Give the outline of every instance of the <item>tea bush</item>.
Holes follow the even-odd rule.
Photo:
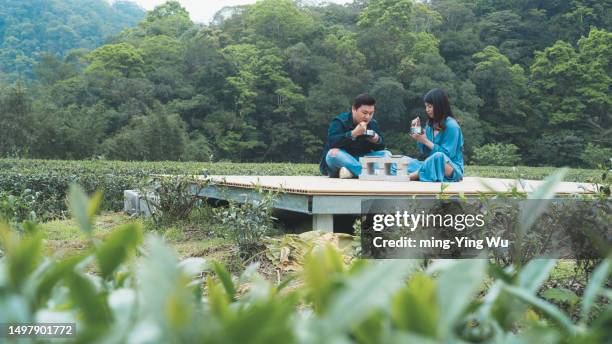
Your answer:
[[[170,224],[176,221],[187,218],[197,204],[201,203],[201,199],[198,195],[209,182],[202,180],[196,180],[190,176],[176,175],[171,175],[167,176],[161,176],[147,177],[145,181],[139,189],[139,193],[144,199],[151,211],[151,215],[156,225]]]
[[[36,209],[39,205],[35,203],[41,193],[33,193],[30,189],[26,189],[17,195],[13,195],[6,192],[0,191],[0,218],[3,218],[10,222],[17,223],[27,220],[36,220],[36,212],[32,209]]]
[[[232,175],[307,175],[318,174],[318,167],[314,165],[300,164],[241,164],[221,162],[213,163],[183,162],[127,162],[98,160],[90,161],[35,160],[17,159],[0,159],[0,190],[12,194],[21,194],[22,190],[29,189],[40,194],[40,199],[46,206],[45,211],[56,216],[61,216],[66,210],[65,199],[68,187],[72,183],[78,183],[88,192],[99,190],[104,191],[104,201],[101,209],[118,211],[123,208],[123,191],[127,189],[139,189],[151,174],[199,175],[203,174]]]
[[[70,183],[79,183],[88,193],[100,189],[105,193],[101,209],[117,211],[123,209],[123,191],[127,189],[138,189],[151,174],[165,174],[188,175],[196,174],[227,175],[319,175],[317,164],[267,163],[241,163],[219,162],[211,163],[189,162],[132,162],[97,160],[84,160],[78,161],[58,160],[0,159],[0,190],[11,195],[19,195],[28,188],[33,194],[38,194],[36,212],[39,217],[45,213],[47,217],[61,216],[66,212],[65,197]],[[525,167],[521,166],[513,168],[489,166],[466,166],[466,176],[473,176],[508,178],[541,179],[555,171],[553,167]],[[597,170],[571,169],[566,176],[566,181],[579,181],[584,182],[599,181],[601,173]]]
[[[491,143],[480,147],[474,148],[474,155],[472,159],[475,164],[482,165],[512,166],[516,165],[522,160],[518,152],[518,147],[512,144]]]
[[[45,256],[42,237],[38,226],[25,222],[22,236],[4,224],[0,225],[0,323],[73,322],[77,324],[76,342],[130,342],[171,343],[186,342],[227,343],[459,343],[607,343],[612,337],[609,325],[612,318],[612,291],[608,285],[612,267],[612,256],[608,256],[595,269],[582,296],[542,288],[555,264],[552,259],[534,259],[521,266],[500,267],[483,259],[469,260],[441,260],[424,269],[418,260],[345,261],[337,250],[329,246],[309,252],[303,271],[298,277],[303,284],[299,289],[287,288],[287,281],[272,284],[256,272],[257,265],[251,265],[239,276],[233,276],[220,264],[195,257],[179,261],[171,248],[155,235],[144,238],[140,226],[134,223],[117,228],[101,243],[91,235],[91,228],[101,197],[98,193],[90,201],[78,187],[69,189],[70,210],[80,227],[89,237],[88,246],[84,253],[60,259]],[[580,311],[576,320],[553,304],[539,296],[540,292],[548,300],[568,299]],[[99,272],[95,275],[84,271],[93,264]]]
[[[257,189],[258,193],[253,196],[246,195],[243,203],[238,203],[234,201],[230,201],[227,207],[213,208],[214,217],[223,228],[226,229],[225,233],[238,247],[243,257],[248,258],[258,251],[262,249],[262,238],[274,232],[272,212],[274,203],[276,199],[275,193]]]

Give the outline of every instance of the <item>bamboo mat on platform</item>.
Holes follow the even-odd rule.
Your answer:
[[[226,176],[216,175],[206,177],[220,185],[224,185],[245,188],[254,188],[258,186],[266,190],[282,191],[286,193],[313,195],[431,195],[441,192],[441,183],[415,182],[372,181],[353,179],[341,179],[318,176]],[[531,192],[544,182],[533,180],[522,180],[518,185],[516,180],[512,179],[465,177],[462,182],[446,183],[448,187],[444,190],[444,194],[457,195],[461,194],[468,195],[476,195],[480,193],[510,192],[515,185],[519,192]],[[556,194],[592,193],[597,190],[594,184],[584,183],[562,182],[555,187]]]

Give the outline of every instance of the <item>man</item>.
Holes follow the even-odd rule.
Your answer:
[[[320,168],[321,174],[333,177],[339,177],[345,179],[357,177],[361,172],[361,166],[359,162],[359,157],[366,156],[391,156],[390,152],[385,149],[383,136],[378,127],[377,122],[373,119],[375,107],[375,99],[365,92],[357,96],[354,100],[350,111],[342,113],[335,117],[329,126],[327,139],[324,148]]]

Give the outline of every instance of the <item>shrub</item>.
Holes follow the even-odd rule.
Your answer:
[[[215,218],[219,221],[221,225],[227,229],[228,236],[238,247],[242,255],[246,257],[251,256],[262,248],[262,238],[267,235],[271,234],[273,230],[273,218],[271,214],[276,197],[275,193],[263,191],[259,189],[256,197],[245,196],[244,203],[238,203],[230,201],[227,207],[214,209]]]
[[[576,167],[581,165],[580,157],[585,147],[583,138],[576,136],[570,132],[559,132],[552,136],[545,136],[535,141],[533,148],[530,148],[531,152],[525,152],[531,157],[528,162],[538,166],[569,166]]]
[[[518,152],[518,147],[512,144],[492,143],[476,148],[474,148],[473,163],[480,165],[509,166],[513,166],[520,162],[521,158]]]
[[[211,162],[135,162],[96,160],[83,160],[79,161],[55,160],[0,159],[0,190],[15,195],[21,194],[24,190],[29,189],[34,193],[39,193],[37,215],[39,210],[51,217],[62,216],[66,210],[65,198],[67,194],[68,186],[72,183],[78,183],[89,193],[99,190],[104,191],[104,199],[101,207],[105,210],[120,211],[123,207],[123,191],[129,189],[137,189],[151,174],[198,175],[204,174],[206,171],[218,175],[318,175],[318,166],[313,164],[264,163],[266,164]]]
[[[186,219],[197,204],[201,202],[201,198],[199,195],[209,182],[202,180],[197,180],[189,176],[175,175],[169,176],[156,176],[151,178],[147,178],[144,186],[139,189],[139,193],[145,200],[152,211],[151,216],[157,225],[168,224],[182,219]]]
[[[5,192],[0,192],[0,219],[4,219],[13,223],[19,223],[26,220],[36,220],[36,213],[34,210],[39,193],[35,193],[28,189],[24,189],[21,194],[16,196]]]
[[[580,156],[580,160],[584,163],[586,167],[595,168],[599,166],[604,165],[612,159],[612,148],[604,147],[590,143],[588,143],[585,148],[583,152]]]

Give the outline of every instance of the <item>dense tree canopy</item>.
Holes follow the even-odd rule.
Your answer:
[[[131,160],[208,160],[317,162],[330,119],[348,109],[353,96],[366,90],[378,99],[376,115],[392,152],[416,155],[415,144],[407,134],[409,121],[417,115],[424,116],[422,97],[430,88],[445,88],[464,132],[466,155],[470,162],[475,149],[487,144],[507,144],[493,147],[519,147],[513,154],[526,164],[593,166],[612,154],[611,115],[612,22],[609,2],[585,0],[551,1],[431,0],[423,3],[410,0],[358,0],[346,5],[328,4],[313,6],[289,0],[261,0],[254,4],[223,9],[209,25],[192,23],[187,12],[173,0],[147,13],[137,25],[138,9],[125,1],[103,6],[92,0],[50,1],[47,7],[36,7],[36,2],[4,1],[0,13],[20,13],[20,17],[62,18],[31,24],[0,19],[0,51],[4,84],[0,84],[0,136],[8,138],[0,142],[0,154],[52,158],[102,158]],[[85,27],[79,20],[94,12],[97,19],[104,18],[104,9],[116,12],[116,20],[100,25],[90,19]],[[78,15],[60,16],[75,5],[85,8]],[[22,82],[6,76],[22,73]],[[478,163],[486,163],[486,156],[478,156]],[[118,34],[116,28],[133,24]]]
[[[124,1],[117,1],[110,5],[107,1],[99,0],[2,0],[0,4],[0,72],[9,74],[12,80],[15,76],[32,77],[32,66],[38,62],[42,55],[47,54],[63,58],[70,50],[79,48],[92,49],[97,47],[104,43],[107,38],[118,33],[127,27],[135,25],[144,15],[143,9],[130,2]]]

